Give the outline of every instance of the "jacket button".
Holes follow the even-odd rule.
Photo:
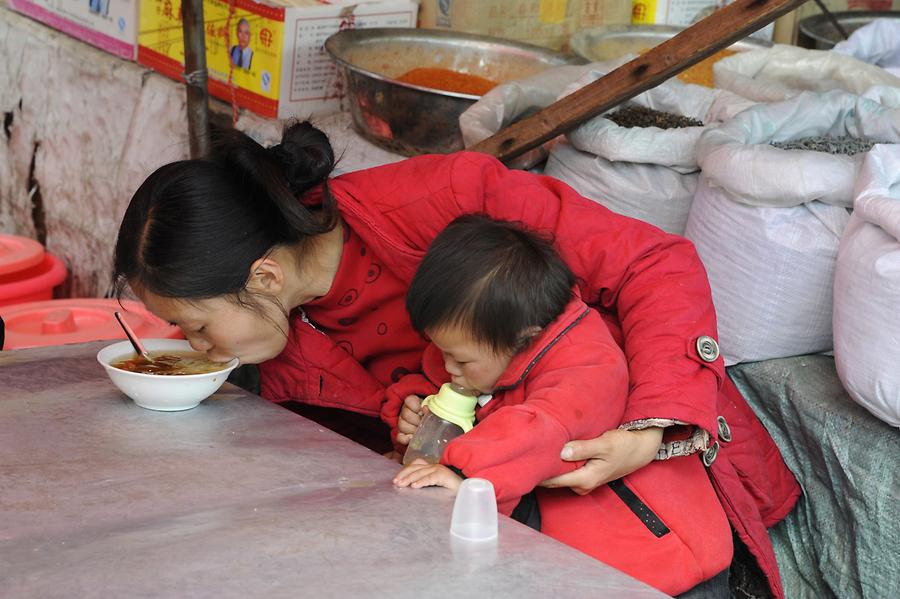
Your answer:
[[[729,425],[726,420],[723,416],[717,416],[718,428],[718,437],[724,442],[729,442],[732,440],[732,436]]]
[[[707,450],[703,452],[702,456],[702,460],[705,466],[709,468],[716,458],[719,448],[719,443],[715,440],[712,445]]]
[[[715,361],[719,356],[719,347],[716,341],[711,336],[700,336],[696,342],[696,349],[699,356],[703,361],[710,363]]]

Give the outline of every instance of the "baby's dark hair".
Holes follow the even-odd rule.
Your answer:
[[[421,333],[449,326],[458,327],[472,336],[473,340],[486,345],[496,352],[516,353],[525,348],[533,335],[527,333],[545,327],[561,314],[570,299],[575,277],[548,241],[510,222],[494,220],[484,215],[472,214],[457,218],[435,237],[417,271],[408,292],[406,303],[413,327]]]
[[[131,283],[162,297],[189,299],[201,299],[227,295],[240,295],[248,281],[252,263],[279,245],[292,245],[333,229],[338,217],[336,205],[328,190],[327,179],[335,166],[334,152],[326,135],[306,121],[286,126],[280,144],[266,149],[245,134],[233,129],[214,129],[212,137],[212,151],[208,158],[175,162],[162,166],[149,176],[134,194],[122,220],[115,249],[113,277],[117,296],[121,296],[125,284]],[[321,209],[310,210],[297,199],[307,191],[321,185],[324,190]]]

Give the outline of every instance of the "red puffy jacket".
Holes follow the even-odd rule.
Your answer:
[[[497,160],[482,154],[464,152],[445,156],[423,156],[380,167],[354,172],[329,181],[345,225],[353,229],[401,285],[408,285],[432,239],[458,215],[483,212],[494,219],[520,222],[525,228],[552,237],[560,254],[576,275],[582,300],[602,314],[629,361],[630,389],[623,422],[660,419],[695,425],[709,432],[711,442],[716,442],[720,414],[730,425],[732,442],[723,444],[711,466],[714,483],[733,527],[757,558],[777,598],[783,596],[776,562],[766,528],[787,515],[801,490],[765,430],[725,374],[721,357],[708,363],[697,353],[697,338],[716,336],[715,314],[706,273],[690,241],[603,208],[556,179],[507,169]],[[381,416],[395,427],[400,405],[385,403],[385,389],[392,381],[366,371],[366,356],[351,356],[324,332],[313,329],[295,314],[289,343],[283,354],[261,366],[263,396],[276,400],[293,399]],[[414,342],[414,330],[394,331],[385,344]],[[405,355],[395,371],[401,373],[414,369]],[[402,302],[393,303],[390,311],[402,310]]]
[[[491,400],[477,410],[477,427],[447,444],[441,462],[457,468],[468,477],[486,478],[494,484],[500,512],[509,515],[522,497],[547,478],[572,470],[580,464],[560,460],[559,449],[569,440],[595,437],[618,426],[625,411],[628,383],[626,359],[598,313],[574,298],[561,316],[542,331],[526,350],[515,356],[498,381]],[[669,594],[680,594],[727,568],[732,558],[731,528],[698,455],[655,462],[611,485],[604,485],[582,497],[567,489],[536,489],[542,532],[574,547]],[[424,374],[409,375],[388,389],[390,398],[433,393],[448,377],[439,348],[428,346],[423,359]]]

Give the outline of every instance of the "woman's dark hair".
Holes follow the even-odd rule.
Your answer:
[[[497,221],[486,216],[473,214],[457,218],[435,237],[415,275],[407,295],[406,305],[414,327],[419,333],[450,326],[459,327],[471,335],[474,340],[490,347],[493,351],[517,353],[529,343],[530,336],[522,334],[536,328],[542,329],[561,314],[570,299],[575,277],[549,242],[511,222]]]
[[[277,246],[295,244],[313,236],[332,230],[337,223],[337,208],[327,186],[327,179],[334,166],[334,153],[326,135],[306,121],[286,127],[280,145],[266,149],[243,133],[233,129],[213,130],[211,155],[207,158],[175,162],[159,168],[146,179],[133,196],[121,223],[115,248],[114,277],[117,295],[121,296],[125,283],[131,283],[166,298],[201,299],[240,293],[249,280],[251,264]],[[321,207],[311,210],[298,201],[301,195],[319,185],[323,188]]]

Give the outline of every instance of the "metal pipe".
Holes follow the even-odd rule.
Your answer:
[[[203,5],[203,0],[183,0],[181,4],[185,57],[185,72],[184,77],[186,84],[188,128],[191,158],[199,158],[208,155],[210,147],[208,76],[206,65],[206,56]]]

